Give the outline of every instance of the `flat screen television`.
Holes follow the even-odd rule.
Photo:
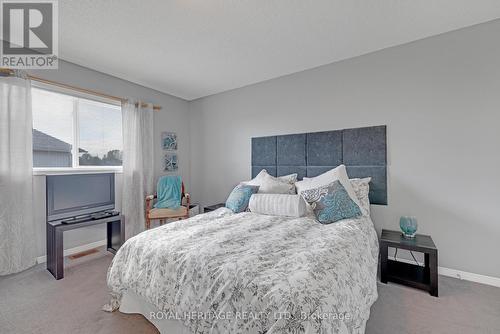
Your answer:
[[[51,175],[46,177],[46,193],[47,221],[54,221],[73,217],[89,215],[100,211],[113,210],[115,207],[115,198],[114,173],[98,173],[96,174]]]

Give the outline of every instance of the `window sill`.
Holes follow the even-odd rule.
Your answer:
[[[115,173],[119,174],[123,173],[123,166],[117,166],[115,167],[111,166],[104,166],[100,167],[90,167],[68,168],[33,168],[33,176],[48,175],[76,174],[101,173]]]

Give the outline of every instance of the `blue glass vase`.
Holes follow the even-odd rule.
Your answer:
[[[402,216],[400,219],[400,227],[403,233],[404,237],[409,238],[413,238],[415,237],[418,226],[416,217],[408,216]]]

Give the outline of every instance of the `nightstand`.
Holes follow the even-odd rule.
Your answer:
[[[407,239],[398,231],[382,230],[380,242],[381,268],[381,282],[386,283],[389,281],[428,291],[433,296],[438,297],[438,272],[437,268],[438,258],[438,251],[431,237],[426,235],[421,235],[417,234],[414,239]],[[388,258],[388,247],[424,253],[424,266],[392,260]]]
[[[220,203],[213,205],[204,207],[204,213],[210,212],[215,210],[221,207],[225,207],[225,203]]]

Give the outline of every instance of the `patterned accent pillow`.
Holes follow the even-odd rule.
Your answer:
[[[303,197],[312,207],[315,215],[319,222],[323,224],[333,223],[343,219],[354,218],[363,215],[358,205],[352,200],[344,187],[339,180],[337,180],[325,186],[313,189],[306,190],[300,193]]]
[[[249,203],[250,198],[253,194],[258,192],[259,186],[248,185],[238,184],[232,191],[226,201],[225,206],[231,210],[236,213],[244,212],[247,208]]]
[[[358,199],[360,203],[360,208],[364,216],[369,216],[370,214],[369,188],[369,184],[371,181],[371,177],[363,178],[362,179],[358,178],[350,179],[350,182]]]

